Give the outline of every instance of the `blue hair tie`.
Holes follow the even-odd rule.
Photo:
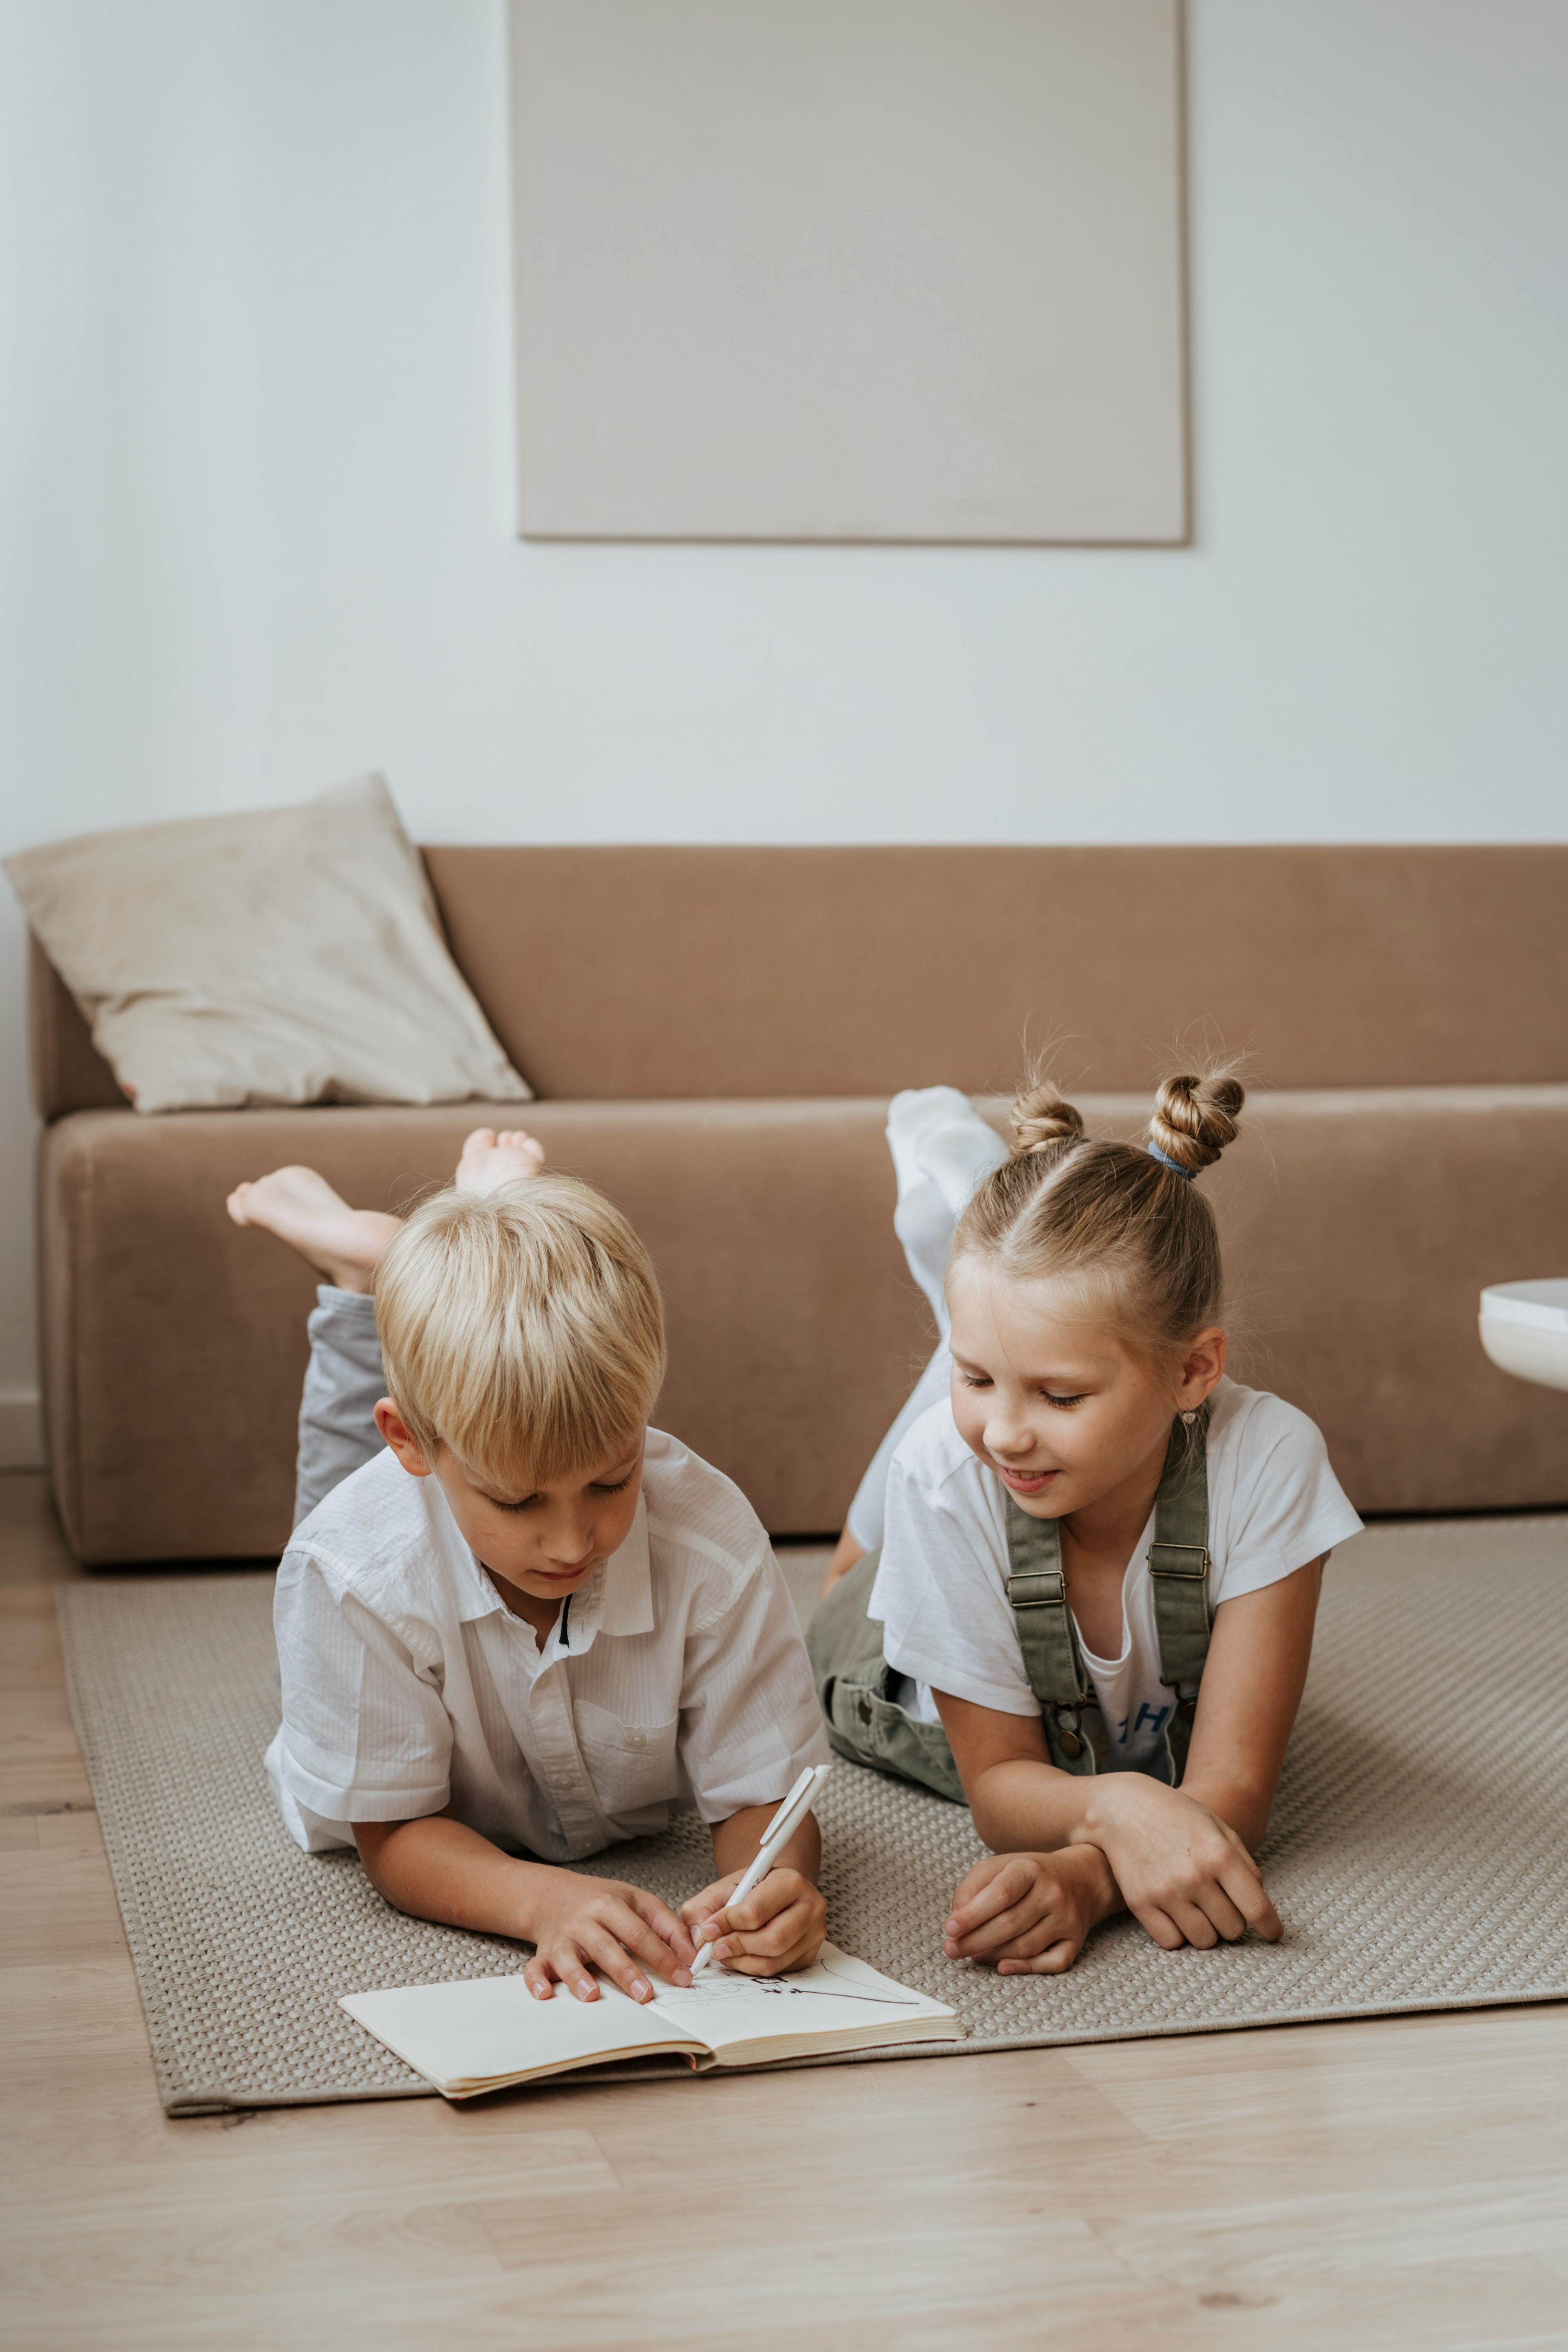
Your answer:
[[[1198,1171],[1184,1165],[1168,1155],[1155,1142],[1150,1141],[1145,1147],[1148,1153],[1167,1169],[1176,1173],[1185,1181],[1194,1181]]]

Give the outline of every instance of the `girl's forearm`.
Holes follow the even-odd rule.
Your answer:
[[[978,1833],[993,1852],[1056,1852],[1065,1847],[1100,1844],[1106,1799],[1122,1775],[1073,1776],[1032,1759],[1013,1759],[991,1766],[981,1777],[972,1797],[971,1810]],[[1210,1772],[1183,1779],[1178,1793],[1207,1810],[1232,1829],[1251,1852],[1266,1832],[1272,1793],[1238,1777]]]
[[[988,1766],[968,1792],[977,1833],[994,1853],[1055,1852],[1066,1847],[1094,1843],[1090,1826],[1095,1777],[1073,1777],[1048,1763],[1027,1759],[1013,1759]]]
[[[440,1923],[533,1941],[535,1906],[549,1884],[564,1874],[549,1865],[509,1856],[478,1832],[441,1813],[397,1823],[357,1823],[353,1829],[364,1867],[380,1893],[399,1910]]]

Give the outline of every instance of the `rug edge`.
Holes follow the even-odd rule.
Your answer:
[[[1128,2042],[1336,2025],[1394,2017],[1505,2011],[1568,2001],[1567,1978],[1561,1986],[1479,1999],[1394,2000],[1331,2011],[1303,2009],[1263,2017],[1228,2017],[1201,2022],[1168,2021],[1131,2029],[1089,2030],[1034,2035],[974,2036],[948,2042],[828,2053],[697,2071],[674,2062],[665,2073],[632,2074],[614,2067],[572,2069],[547,2078],[549,2090],[568,2090],[631,2085],[643,2081],[675,2080],[711,2083],[736,2077],[861,2063],[884,2063],[967,2056],[998,2056],[1028,2050],[1072,2049]],[[434,2084],[423,2083],[396,2088],[305,2091],[281,2095],[207,2091],[200,2103],[165,2104],[165,2111],[177,2118],[223,2112],[442,2095]],[[527,2091],[535,2086],[516,2084],[491,2096]],[[467,2107],[478,2103],[470,2099],[456,2103]]]

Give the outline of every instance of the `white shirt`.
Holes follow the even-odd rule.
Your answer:
[[[1005,1583],[1009,1570],[1005,1489],[958,1434],[949,1402],[931,1408],[909,1432],[894,1460],[888,1486],[885,1538],[868,1612],[883,1623],[885,1660],[913,1685],[898,1695],[912,1714],[936,1720],[931,1687],[1000,1712],[1035,1717],[1040,1710],[1026,1675]],[[1283,1579],[1357,1532],[1362,1523],[1333,1476],[1321,1433],[1308,1417],[1278,1397],[1224,1380],[1215,1392],[1207,1444],[1210,1608]],[[1158,1644],[1147,1556],[1155,1530],[1152,1513],[1124,1574],[1122,1651],[1113,1660],[1097,1657],[1079,1640],[1099,1706],[1085,1711],[1084,1723],[1101,1769],[1135,1769],[1154,1759],[1174,1696],[1160,1682]]]
[[[342,1482],[298,1528],[279,1568],[275,1610],[284,1715],[266,1763],[287,1829],[308,1852],[352,1843],[351,1822],[418,1818],[444,1809],[497,1843],[550,1860],[574,1859],[664,1827],[674,1805],[693,1799],[707,1822],[783,1797],[804,1765],[828,1760],[826,1741],[795,1611],[760,1523],[734,1484],[668,1435],[649,1430],[637,1517],[623,1546],[573,1595],[543,1643],[505,1605],[461,1536],[436,1480],[410,1476],[389,1450]]]

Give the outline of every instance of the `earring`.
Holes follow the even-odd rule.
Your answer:
[[[1187,1409],[1181,1412],[1180,1418],[1184,1424],[1190,1427],[1195,1422],[1197,1417],[1197,1409]]]

